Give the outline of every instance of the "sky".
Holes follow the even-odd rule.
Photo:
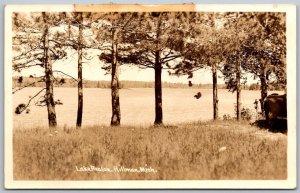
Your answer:
[[[97,52],[90,55],[95,56],[90,60],[83,59],[83,80],[104,80],[111,81],[111,75],[106,73],[102,68],[103,64],[97,57]],[[167,70],[163,70],[162,75],[162,82],[182,83],[186,83],[190,80],[195,84],[212,84],[212,76],[210,68],[204,68],[206,69],[201,69],[195,72],[192,79],[187,79],[187,76],[179,76],[169,75]],[[136,66],[131,65],[129,66],[125,65],[120,67],[120,75],[119,80],[146,81],[154,81],[154,69],[151,68],[147,69],[141,69]],[[77,59],[78,59],[76,51],[68,51],[69,56],[65,59],[56,61],[53,64],[53,71],[61,71],[77,79]],[[19,76],[21,75],[27,77],[31,75],[38,76],[42,76],[44,73],[44,69],[38,66],[39,67],[33,67],[29,69],[22,70],[22,73],[14,72],[13,76]],[[224,81],[220,72],[219,71],[218,78],[218,83],[223,85]],[[248,84],[251,83],[256,82],[248,75],[251,78],[248,78]],[[58,76],[62,76],[62,74],[55,72],[54,75]]]
[[[154,69],[151,68],[147,69],[141,69],[133,65],[127,66],[120,66],[120,80],[145,81],[154,81]],[[86,80],[107,80],[107,81],[111,80],[111,75],[109,74],[106,75],[104,70],[102,69],[103,63],[95,56],[91,61],[84,60],[83,69],[83,78]],[[62,61],[57,61],[53,63],[53,71],[57,70],[62,71],[76,78],[77,78],[77,57],[75,53],[74,56]],[[196,72],[191,80],[195,83],[212,83],[212,77],[209,68],[205,69],[202,69]],[[162,80],[165,82],[184,83],[188,82],[187,76],[170,76],[167,70],[163,70],[162,75]],[[13,76],[28,76],[32,75],[39,76],[43,75],[44,71],[42,67],[34,67],[32,68],[23,70],[21,73],[14,72]],[[223,82],[222,78],[219,78],[220,84],[222,80]],[[55,75],[62,75],[59,73],[55,73]]]
[[[98,58],[98,53],[92,53],[93,58],[90,60],[83,59],[83,80],[104,80],[111,81],[111,75],[106,73],[101,67],[104,65]],[[162,75],[162,82],[182,83],[186,83],[190,80],[195,84],[205,84],[212,83],[212,76],[210,68],[201,69],[194,73],[193,79],[187,79],[187,76],[181,76],[169,75],[168,70],[163,70]],[[120,68],[120,80],[145,81],[154,81],[154,69],[150,68],[146,69],[140,69],[139,67],[131,65],[122,65]],[[58,60],[53,63],[53,71],[57,71],[61,71],[77,79],[77,62],[78,58],[77,56],[77,52],[69,50],[67,58],[62,60]],[[15,72],[14,71],[13,76],[22,76],[29,77],[29,75],[40,76],[44,75],[44,70],[41,66],[31,67],[32,68],[22,70],[21,73]],[[218,83],[225,83],[219,72]],[[60,73],[54,72],[54,75],[59,76],[64,76]]]

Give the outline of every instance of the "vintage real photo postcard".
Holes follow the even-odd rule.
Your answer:
[[[115,5],[7,5],[5,9],[5,181],[5,187],[14,189],[43,188],[117,189],[202,188],[260,188],[291,189],[296,187],[296,7],[291,5]]]

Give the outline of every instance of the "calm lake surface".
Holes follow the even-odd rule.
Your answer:
[[[164,123],[171,124],[202,120],[209,120],[213,118],[212,89],[179,89],[163,88],[163,115]],[[121,124],[126,125],[140,125],[145,126],[153,124],[154,120],[154,88],[134,88],[130,89],[120,89],[121,120]],[[109,125],[111,116],[111,93],[110,89],[89,88],[84,88],[83,126],[92,125]],[[60,99],[64,105],[56,105],[57,121],[59,126],[75,126],[77,113],[77,88],[54,88],[54,94],[55,100]],[[41,107],[35,106],[33,101],[31,105],[29,114],[23,113],[19,115],[13,114],[14,128],[30,128],[40,126],[47,126],[48,124],[46,107]],[[236,93],[232,93],[224,89],[219,89],[218,93],[219,99],[219,116],[222,118],[224,114],[229,114],[234,117],[234,105],[236,102]],[[40,88],[26,88],[13,95],[13,113],[16,106],[21,103],[27,103],[28,99],[40,90]],[[252,91],[244,90],[241,97],[242,106],[249,108],[255,113],[254,104],[254,100],[260,98],[260,91]],[[199,91],[203,94],[199,100],[193,97]]]

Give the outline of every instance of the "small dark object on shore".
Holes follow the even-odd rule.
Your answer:
[[[202,95],[201,92],[199,92],[195,95],[193,96],[197,99],[201,98]]]
[[[15,112],[15,114],[20,114],[25,110],[26,106],[23,102],[22,104],[20,104],[16,107]]]

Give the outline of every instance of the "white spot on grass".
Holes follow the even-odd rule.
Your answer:
[[[224,147],[219,148],[218,152],[222,152],[226,150],[227,149],[226,146],[222,146]]]

